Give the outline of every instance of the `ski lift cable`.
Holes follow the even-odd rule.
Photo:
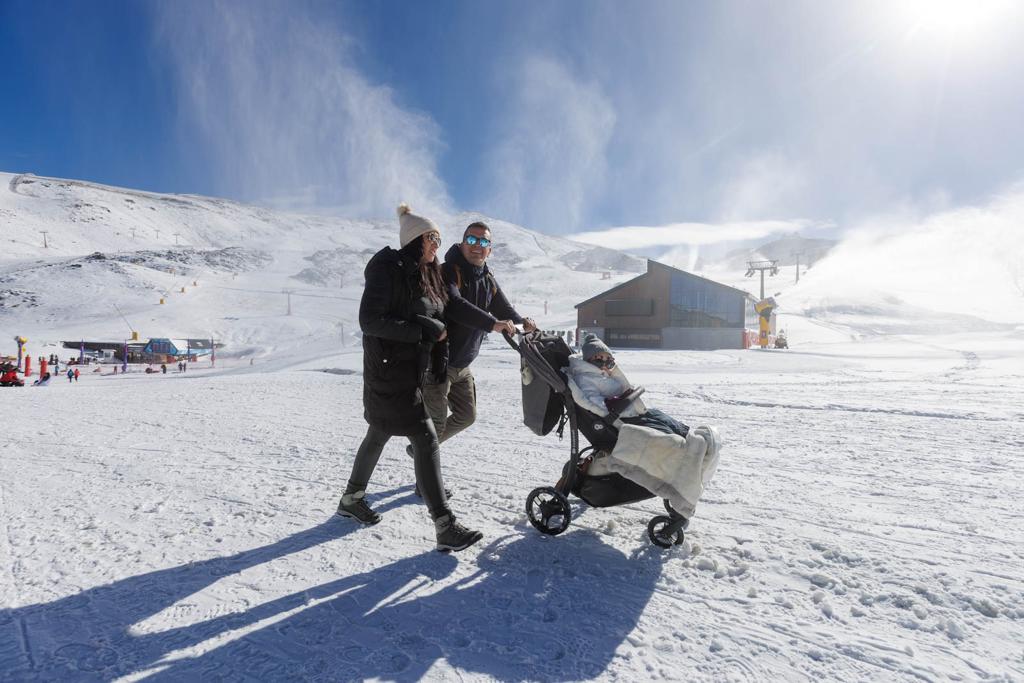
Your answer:
[[[119,308],[116,304],[112,304],[115,309],[126,324],[131,332],[135,333],[135,330]]]

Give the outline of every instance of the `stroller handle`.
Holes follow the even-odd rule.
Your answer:
[[[518,352],[521,352],[520,346],[512,337],[508,332],[503,331],[502,335],[506,341],[512,348]]]

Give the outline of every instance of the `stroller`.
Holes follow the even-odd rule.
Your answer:
[[[616,473],[593,475],[586,473],[592,458],[598,451],[610,452],[617,442],[618,430],[614,424],[618,417],[615,413],[602,417],[584,409],[575,402],[562,370],[568,366],[572,351],[561,336],[532,332],[520,336],[518,342],[506,334],[505,339],[521,356],[524,422],[536,435],[545,436],[556,428],[560,439],[568,423],[570,438],[570,458],[563,468],[562,477],[555,486],[538,487],[531,491],[526,500],[526,512],[531,524],[543,534],[558,535],[567,529],[571,521],[571,509],[567,498],[570,493],[596,508],[618,506],[653,498],[654,494],[642,486]],[[689,520],[674,509],[668,500],[663,500],[667,515],[653,516],[647,527],[649,540],[659,547],[668,548],[682,543]],[[580,450],[579,431],[592,444]]]

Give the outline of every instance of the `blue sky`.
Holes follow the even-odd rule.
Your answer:
[[[1024,178],[1024,5],[1003,0],[714,2],[397,2],[139,1],[55,2],[0,0],[0,169],[83,179],[159,191],[218,195],[280,207],[361,216],[388,216],[401,199],[427,211],[476,210],[547,232],[568,234],[608,227],[696,224],[723,236],[776,231],[787,224],[810,233],[837,232],[852,222],[908,207],[932,210],[979,202]]]

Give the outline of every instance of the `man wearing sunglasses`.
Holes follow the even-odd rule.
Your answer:
[[[486,262],[492,251],[493,246],[490,228],[484,222],[474,222],[466,228],[461,243],[452,246],[446,254],[442,272],[449,298],[445,316],[448,326],[449,360],[446,378],[439,383],[429,378],[423,389],[424,401],[435,426],[440,443],[472,425],[476,417],[476,399],[475,382],[469,366],[477,356],[484,336],[492,331],[514,333],[516,324],[521,324],[527,332],[537,329],[534,320],[518,315],[498,285]]]

